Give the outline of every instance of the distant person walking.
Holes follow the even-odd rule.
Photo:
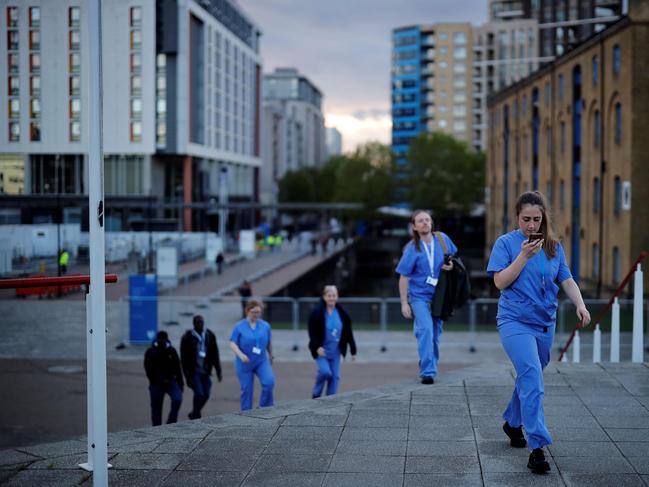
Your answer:
[[[262,311],[262,303],[255,300],[249,300],[245,306],[246,317],[235,325],[230,338],[230,347],[235,355],[235,368],[240,384],[240,407],[243,412],[252,408],[254,384],[254,376],[257,376],[261,385],[261,391],[259,407],[269,407],[273,405],[273,390],[275,381],[271,366],[273,358],[272,349],[272,336],[271,327],[269,323],[261,319]]]
[[[201,315],[194,315],[193,320],[193,329],[186,331],[181,340],[181,351],[182,367],[188,387],[194,391],[193,410],[188,415],[189,419],[197,419],[201,417],[201,410],[210,397],[212,382],[210,375],[214,367],[218,381],[222,381],[222,372],[218,347],[216,337],[210,330],[205,328],[204,319]]]
[[[251,284],[248,280],[244,280],[238,289],[239,294],[241,299],[242,315],[244,319],[246,316],[246,306],[248,301],[252,295],[252,289]]]
[[[427,210],[417,210],[412,214],[411,221],[414,239],[406,245],[395,272],[400,273],[399,288],[402,315],[407,319],[414,319],[414,332],[418,345],[420,377],[423,384],[433,384],[439,358],[439,343],[442,333],[443,323],[441,319],[432,317],[431,308],[441,270],[451,270],[453,266],[452,262],[445,264],[446,257],[440,240],[444,239],[446,250],[451,254],[456,254],[457,248],[448,236],[441,232],[434,232],[432,216]]]
[[[159,331],[155,339],[145,353],[144,366],[149,383],[151,414],[153,427],[161,424],[164,395],[168,394],[171,400],[171,407],[166,424],[177,423],[178,413],[182,402],[184,383],[179,358],[177,352],[171,344],[165,331]]]
[[[68,251],[64,249],[60,254],[59,257],[59,267],[62,275],[65,275],[67,273],[67,269],[69,264],[70,255]]]
[[[312,398],[321,397],[325,384],[327,385],[326,395],[336,394],[340,378],[340,369],[341,355],[345,358],[349,346],[352,360],[355,360],[357,351],[352,329],[352,323],[348,314],[338,303],[338,292],[336,286],[330,285],[324,287],[323,293],[319,305],[311,312],[308,325],[309,337],[309,348],[313,357],[316,361],[317,367],[316,381],[312,391]]]
[[[557,294],[560,286],[575,305],[577,317],[585,327],[590,321],[590,315],[585,306],[579,288],[573,279],[567,263],[563,248],[553,232],[548,206],[543,195],[537,191],[524,193],[517,199],[516,208],[518,228],[498,238],[492,250],[487,269],[501,293],[498,304],[497,324],[501,342],[517,373],[514,391],[503,417],[505,421],[503,428],[513,447],[524,448],[527,443],[523,434],[524,427],[531,452],[527,466],[535,473],[544,473],[550,470],[550,464],[545,460],[543,447],[553,442],[545,424],[543,402],[544,393],[543,370],[549,362],[556,322]]]
[[[224,253],[220,252],[216,255],[215,261],[217,268],[217,274],[220,275],[222,274],[225,259],[223,254]]]

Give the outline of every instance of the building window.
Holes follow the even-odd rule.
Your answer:
[[[622,119],[621,104],[616,102],[615,109],[615,141],[617,144],[621,144],[622,132]]]
[[[455,47],[454,50],[453,54],[453,58],[456,60],[465,60],[467,57],[467,49],[464,47]]]
[[[613,73],[616,77],[620,74],[621,68],[621,51],[620,46],[616,44],[613,48]]]
[[[560,210],[564,210],[565,206],[565,185],[564,180],[560,180],[559,193],[559,202]]]
[[[593,211],[594,213],[598,213],[600,209],[600,181],[598,177],[594,177],[596,178],[593,178]]]
[[[142,126],[141,122],[137,121],[133,121],[130,125],[130,136],[131,142],[139,142],[141,141],[142,133]]]
[[[552,198],[553,194],[552,189],[552,185],[551,181],[548,180],[546,183],[546,196],[551,205],[552,203]],[[516,194],[520,194],[517,189]]]
[[[561,154],[565,154],[566,136],[566,126],[565,122],[562,121],[560,124],[560,150]]]
[[[11,6],[13,7],[7,7],[7,27],[17,27],[18,25],[18,7]]]
[[[142,17],[142,11],[141,7],[131,7],[130,12],[130,24],[132,27],[141,25]]]
[[[135,98],[131,99],[131,117],[134,118],[140,118],[142,114],[142,100],[139,98]]]
[[[130,34],[130,44],[131,49],[138,49],[141,47],[142,41],[142,32],[139,30],[133,30]]]
[[[592,279],[598,279],[599,277],[599,247],[597,243],[593,243],[592,248],[592,273],[591,275]]]
[[[29,10],[29,26],[32,27],[39,27],[40,25],[40,7],[30,7]]]
[[[550,126],[546,127],[546,150],[548,155],[551,155],[552,151],[552,131]]]
[[[78,73],[80,70],[81,58],[79,53],[70,53],[69,56],[69,71],[73,73]]]
[[[594,116],[594,144],[595,148],[600,146],[601,138],[601,115],[599,110],[596,110]]]
[[[81,140],[81,123],[78,121],[72,121],[70,124],[70,141],[75,142],[77,142]]]
[[[130,58],[130,63],[131,71],[135,73],[139,73],[141,69],[141,55],[138,53],[131,53]]]
[[[35,53],[31,53],[29,56],[30,62],[30,68],[31,72],[38,72],[40,71],[41,61],[40,54]]]
[[[69,95],[78,95],[80,94],[81,84],[81,80],[79,75],[72,75],[69,79]]]
[[[41,139],[41,133],[40,122],[35,121],[31,121],[33,122],[30,122],[30,140],[33,141],[40,141]]]
[[[559,99],[563,101],[565,88],[564,85],[564,78],[563,74],[559,74],[558,82],[559,84]]]
[[[19,94],[19,90],[20,82],[18,77],[16,76],[9,76],[8,81],[8,95],[11,96],[18,96]]]
[[[441,46],[438,48],[438,52],[440,56],[447,56],[448,54],[448,47],[446,46]]]
[[[453,72],[456,74],[465,74],[466,72],[466,64],[462,63],[454,63],[453,68]]]
[[[19,70],[19,59],[18,55],[14,53],[10,53],[8,56],[8,69],[9,73],[17,73]]]
[[[467,36],[465,32],[454,32],[453,35],[453,41],[454,43],[459,45],[463,45],[467,43]]]
[[[19,118],[20,116],[20,103],[19,99],[15,98],[9,100],[8,109],[8,118]]]
[[[18,142],[20,139],[20,126],[19,122],[10,122],[9,125],[9,141],[14,142]]]
[[[69,10],[69,27],[74,27],[79,26],[80,22],[80,7],[70,7]]]
[[[81,111],[81,103],[80,98],[78,98],[74,97],[70,99],[69,106],[69,112],[70,118],[74,119],[79,118]]]
[[[32,76],[30,79],[30,95],[36,95],[40,94],[41,83],[41,79],[40,76]]]
[[[10,50],[18,50],[19,48],[19,32],[16,30],[11,30],[7,31],[7,49]]]
[[[41,111],[40,100],[39,98],[32,98],[30,104],[30,118],[32,119],[36,119],[40,118]]]
[[[615,176],[614,181],[614,214],[619,216],[622,206],[622,188],[621,179],[619,176]]]
[[[612,267],[613,266],[612,272],[613,284],[619,284],[621,277],[621,271],[620,254],[618,246],[614,246],[613,249]]]
[[[596,86],[598,82],[599,72],[599,64],[598,55],[597,57],[596,55],[592,57],[592,82],[593,86]]]
[[[29,33],[29,48],[32,50],[39,50],[40,48],[40,31],[38,30],[31,30]]]
[[[80,31],[78,30],[70,30],[69,33],[69,49],[72,50],[78,50],[80,47]]]
[[[133,95],[139,95],[141,92],[142,81],[141,76],[137,75],[131,77],[131,91]]]
[[[438,37],[440,41],[444,41],[448,40],[448,33],[443,31],[438,33]]]

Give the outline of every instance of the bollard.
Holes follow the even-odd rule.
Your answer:
[[[299,334],[299,303],[297,299],[292,300],[292,326],[294,334],[294,338],[295,340],[292,349],[295,352],[299,350],[299,346],[297,342],[297,338]]]
[[[567,353],[564,353],[562,358],[561,361],[561,362],[566,363],[568,362]]]
[[[638,264],[636,270],[634,278],[634,290],[633,311],[632,354],[632,363],[642,363],[643,361],[644,350],[643,341],[643,274],[640,263]]]
[[[579,363],[580,361],[580,338],[579,331],[575,331],[575,333],[573,343],[573,363]]]
[[[610,363],[618,363],[620,360],[620,308],[617,296],[613,302],[612,310],[611,333],[611,338]]]
[[[469,310],[469,350],[471,354],[476,352],[475,342],[476,326],[476,305],[474,301],[471,300]]]
[[[381,352],[386,352],[387,350],[386,342],[387,328],[387,304],[385,300],[381,300],[380,307],[380,325],[381,333],[382,339],[381,337],[382,343],[380,349]]]
[[[601,363],[601,333],[600,329],[599,324],[597,324],[593,333],[593,363]]]

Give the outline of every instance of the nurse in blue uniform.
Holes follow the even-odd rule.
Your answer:
[[[431,306],[440,274],[442,270],[452,270],[453,263],[444,264],[444,251],[438,239],[433,233],[433,222],[430,213],[424,210],[417,210],[412,214],[411,221],[413,232],[413,240],[406,245],[395,272],[400,273],[399,288],[402,315],[408,319],[414,318],[414,333],[418,344],[420,376],[422,384],[433,384],[439,358],[439,342],[442,332],[443,321],[432,317]],[[457,253],[457,248],[448,236],[440,232],[440,236],[444,239],[448,253],[453,254]]]
[[[269,323],[261,319],[262,305],[259,301],[249,300],[245,306],[246,317],[235,325],[230,338],[230,347],[235,354],[235,368],[241,386],[240,407],[243,412],[252,408],[254,381],[254,376],[257,376],[261,385],[261,391],[259,407],[269,407],[273,405],[273,389],[275,381],[271,366],[273,360],[271,339],[271,327]]]
[[[322,299],[319,304],[311,313],[308,326],[309,332],[309,348],[313,357],[316,361],[317,367],[316,381],[312,391],[312,398],[320,398],[326,383],[326,395],[336,394],[340,378],[340,368],[341,358],[346,356],[347,349],[349,345],[352,361],[355,360],[357,351],[351,325],[351,320],[347,312],[338,303],[338,292],[336,286],[328,285],[324,288]]]
[[[555,329],[558,291],[560,286],[576,307],[577,317],[585,327],[590,321],[590,315],[585,306],[580,291],[569,270],[563,248],[553,232],[548,208],[543,195],[537,191],[524,193],[517,199],[516,208],[518,228],[498,238],[492,250],[487,269],[501,293],[498,306],[497,323],[501,342],[517,373],[513,395],[503,415],[505,421],[503,428],[512,446],[523,448],[528,442],[531,452],[527,466],[535,473],[546,473],[550,467],[544,456],[543,447],[553,442],[545,424],[543,402],[544,393],[543,370],[549,362]],[[539,233],[541,238],[531,241],[530,235]],[[527,442],[523,434],[523,428],[527,436]]]

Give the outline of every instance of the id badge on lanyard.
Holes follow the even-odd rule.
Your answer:
[[[426,281],[427,285],[436,286],[438,282],[438,278],[434,277],[434,246],[435,244],[433,239],[431,242],[430,253],[428,247],[424,241],[423,243],[429,265],[431,275],[427,277]]]

